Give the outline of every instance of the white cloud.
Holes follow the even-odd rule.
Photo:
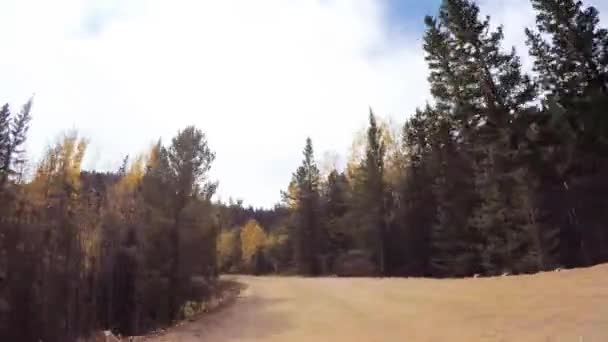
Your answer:
[[[219,180],[221,197],[235,196],[257,205],[270,205],[279,199],[279,190],[285,187],[300,160],[305,137],[311,135],[319,157],[325,149],[346,152],[353,132],[365,122],[369,104],[379,113],[403,117],[424,101],[426,94],[424,63],[421,56],[419,37],[403,37],[404,41],[387,40],[380,3],[372,0],[303,1],[299,0],[237,1],[150,1],[117,10],[74,0],[54,1],[52,5],[42,1],[26,0],[0,4],[0,37],[5,53],[0,62],[0,72],[3,76],[0,92],[15,106],[35,92],[34,119],[29,147],[34,156],[62,130],[76,127],[92,140],[87,166],[105,169],[117,167],[123,154],[141,152],[158,136],[168,139],[181,127],[192,123],[204,129],[217,156],[212,175]]]
[[[64,129],[77,128],[93,142],[86,166],[104,169],[117,168],[124,154],[138,154],[161,135],[166,141],[180,128],[193,123],[207,132],[211,147],[218,153],[212,176],[220,180],[220,195],[225,199],[230,196],[244,199],[246,203],[269,206],[279,200],[279,190],[286,186],[294,169],[298,166],[306,135],[312,137],[319,158],[326,149],[346,154],[354,132],[365,124],[369,105],[380,115],[391,116],[400,121],[428,98],[427,71],[421,50],[421,32],[403,33],[398,37],[386,26],[383,0],[270,0],[146,1],[58,0],[54,1],[22,0],[5,0],[0,3],[0,40],[3,52],[0,58],[0,100],[19,105],[35,92],[34,120],[29,143],[31,156],[39,156],[43,147]],[[520,29],[529,16],[520,0],[504,1],[504,5],[496,7],[496,1],[486,0],[492,13],[498,13],[508,28]],[[507,35],[518,45],[518,35]]]

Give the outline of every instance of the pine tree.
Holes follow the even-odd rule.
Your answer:
[[[320,212],[319,207],[319,171],[314,160],[314,153],[311,139],[307,138],[305,147],[303,152],[304,158],[302,164],[293,175],[293,183],[296,189],[293,198],[295,210],[295,258],[296,266],[300,274],[309,275],[318,275],[321,271],[319,261],[319,247],[321,243],[320,239],[319,228],[320,224],[319,219]]]
[[[423,110],[417,110],[415,114],[404,124],[402,138],[402,149],[405,153],[405,168],[402,178],[397,186],[394,203],[395,223],[391,229],[389,243],[392,259],[390,263],[392,275],[425,276],[429,275],[430,247],[430,237],[431,227],[435,221],[436,211],[435,197],[432,190],[432,184],[435,171],[429,157],[430,148],[427,131],[429,124],[427,113]]]
[[[534,58],[534,68],[539,76],[539,81],[548,99],[560,105],[565,110],[560,118],[559,113],[553,112],[555,119],[567,122],[569,127],[576,135],[579,145],[586,149],[605,147],[608,143],[608,120],[604,110],[608,105],[608,30],[599,27],[599,12],[593,7],[584,8],[581,1],[567,0],[532,0],[533,7],[537,12],[536,30],[526,29],[531,54]],[[549,42],[543,38],[548,36]]]
[[[32,107],[33,101],[29,100],[23,107],[13,120],[11,127],[11,150],[8,157],[12,159],[11,163],[13,167],[13,170],[9,170],[9,173],[17,174],[18,167],[26,161],[23,156],[24,152],[23,145],[27,138],[31,116],[30,112]]]
[[[437,276],[468,276],[480,272],[479,263],[480,240],[478,235],[468,224],[468,220],[473,211],[476,199],[474,191],[471,166],[457,145],[454,128],[450,117],[444,113],[432,108],[427,108],[425,117],[428,122],[426,132],[429,141],[430,151],[426,158],[432,169],[433,179],[431,188],[436,206],[436,218],[433,224],[430,237],[432,250],[430,262],[433,274]]]
[[[11,115],[9,105],[5,104],[0,110],[0,194],[4,187],[5,183],[8,178],[8,174],[9,162],[8,154],[10,150],[11,141],[10,136],[10,119]]]
[[[531,55],[535,57],[535,70],[540,74],[541,84],[546,91],[558,97],[560,103],[567,108],[573,105],[579,100],[594,91],[599,91],[608,95],[608,31],[598,27],[599,21],[599,12],[593,7],[584,8],[582,1],[568,0],[532,0],[532,4],[537,13],[537,31],[526,29]],[[543,37],[549,35],[550,42],[545,41]]]
[[[23,146],[26,140],[31,118],[30,112],[32,105],[32,100],[29,100],[18,114],[11,118],[10,108],[6,103],[0,110],[0,189],[4,187],[10,176],[18,173],[19,168],[25,161],[23,155],[24,151]]]
[[[372,251],[375,257],[380,274],[386,274],[387,230],[387,216],[386,203],[387,197],[386,186],[384,178],[384,165],[385,147],[380,129],[377,125],[375,117],[370,107],[369,124],[367,132],[367,141],[365,157],[362,163],[362,176],[363,204],[367,213],[364,217],[367,235],[371,244]]]
[[[512,271],[524,271],[518,262],[527,252],[528,235],[517,216],[520,212],[511,190],[518,181],[525,181],[515,175],[524,166],[519,160],[517,137],[522,133],[516,130],[513,123],[518,114],[528,108],[535,95],[535,87],[528,76],[522,73],[519,59],[513,50],[509,53],[502,52],[501,45],[503,38],[502,26],[492,32],[489,17],[479,20],[479,9],[473,2],[466,0],[445,0],[441,6],[438,20],[427,17],[427,34],[425,38],[425,48],[431,71],[431,86],[442,110],[446,110],[456,121],[458,139],[462,139],[475,171],[475,183],[480,202],[470,222],[472,228],[484,236],[485,241],[482,252],[488,272],[498,272],[508,269]]]
[[[537,148],[545,161],[539,168],[541,180],[543,210],[541,214],[551,225],[560,228],[562,262],[569,266],[593,263],[608,259],[608,255],[597,251],[602,249],[600,241],[606,241],[608,236],[598,222],[604,222],[608,217],[601,212],[591,209],[604,206],[608,203],[600,193],[607,191],[608,185],[600,171],[608,167],[608,117],[605,112],[608,107],[608,30],[599,27],[599,12],[593,7],[584,7],[582,1],[564,0],[533,0],[532,4],[537,13],[536,30],[527,29],[528,42],[536,71],[545,96],[542,120],[537,120],[539,136],[536,142]],[[554,213],[543,215],[545,211]]]
[[[344,173],[340,173],[334,169],[328,176],[325,184],[324,199],[324,217],[323,219],[327,237],[327,250],[330,255],[334,257],[345,252],[353,246],[350,240],[347,223],[345,217],[349,209],[349,200],[348,196],[349,186],[348,179]]]
[[[326,190],[325,197],[326,195],[326,211],[329,217],[339,218],[343,216],[348,209],[347,197],[348,185],[348,180],[344,173],[341,173],[334,169],[327,177]]]

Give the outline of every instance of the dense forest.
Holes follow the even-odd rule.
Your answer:
[[[87,140],[70,131],[49,148],[30,173],[24,147],[31,122],[32,100],[16,111],[5,104],[0,111],[0,339],[8,341],[72,341],[97,329],[110,329],[125,334],[137,334],[181,319],[189,303],[203,300],[214,291],[218,273],[399,276],[448,277],[530,273],[562,267],[581,267],[608,261],[608,182],[602,171],[608,169],[608,31],[600,26],[598,10],[573,0],[530,0],[537,15],[536,27],[525,29],[533,70],[524,70],[517,51],[503,46],[503,27],[494,28],[471,0],[444,0],[436,17],[425,17],[424,51],[430,72],[431,102],[407,116],[405,124],[397,130],[370,110],[367,131],[355,139],[353,154],[343,169],[319,170],[310,138],[305,142],[302,161],[282,195],[281,203],[270,209],[245,208],[240,200],[223,203],[212,200],[218,184],[208,178],[215,157],[202,130],[192,126],[182,130],[168,143],[160,141],[142,156],[125,160],[115,172],[86,171],[80,167],[87,148]]]
[[[525,30],[533,68],[527,75],[515,50],[503,50],[503,27],[492,29],[489,17],[481,17],[476,3],[464,0],[444,0],[437,17],[425,17],[424,49],[430,72],[429,79],[433,101],[410,115],[399,133],[371,112],[366,137],[356,140],[356,151],[344,170],[331,170],[322,175],[315,161],[311,139],[306,141],[302,162],[283,196],[280,219],[265,228],[253,220],[239,229],[223,230],[218,241],[218,260],[221,271],[282,272],[312,275],[332,273],[357,273],[396,276],[460,277],[467,276],[529,273],[561,267],[580,267],[608,261],[608,231],[607,227],[608,183],[602,173],[608,166],[608,31],[600,26],[597,10],[577,1],[531,0],[537,15],[537,26]]]

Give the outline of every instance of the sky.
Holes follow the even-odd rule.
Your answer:
[[[68,130],[76,129],[91,142],[84,165],[87,169],[116,170],[125,155],[136,156],[161,137],[167,144],[180,128],[194,124],[205,132],[210,146],[217,154],[210,177],[220,183],[216,199],[241,198],[248,205],[269,207],[280,201],[280,190],[285,189],[293,172],[300,164],[306,136],[312,138],[317,158],[335,154],[343,164],[355,133],[365,127],[370,106],[378,115],[400,123],[429,100],[428,73],[422,49],[423,16],[437,12],[440,0],[171,0],[53,0],[1,0],[0,5],[0,102],[9,102],[15,109],[34,96],[33,119],[27,147],[31,162],[35,164],[46,147]],[[516,46],[528,68],[523,28],[534,24],[534,14],[527,0],[480,0],[481,12],[491,15],[493,24],[505,24],[505,46]],[[586,0],[585,4],[597,6],[602,14],[603,22],[608,24],[608,3],[604,0]]]

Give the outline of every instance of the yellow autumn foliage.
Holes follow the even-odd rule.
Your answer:
[[[217,261],[219,269],[222,270],[228,267],[232,263],[241,261],[239,260],[234,260],[237,253],[237,249],[240,249],[242,247],[237,243],[239,242],[237,233],[239,234],[238,230],[231,231],[223,231],[218,235],[216,245],[217,257]]]
[[[158,165],[160,158],[162,145],[161,144],[159,140],[159,142],[151,146],[149,151],[147,154],[146,163],[145,167],[146,166],[150,168],[154,168]]]
[[[298,205],[298,200],[297,200],[299,192],[299,189],[295,181],[296,180],[291,179],[293,180],[289,183],[287,191],[285,192],[283,196],[284,196],[283,200],[288,209],[294,210],[297,209]]]
[[[33,198],[40,200],[55,191],[62,191],[69,190],[69,194],[73,196],[77,195],[80,188],[80,176],[82,163],[88,144],[87,140],[79,137],[77,131],[71,131],[63,136],[53,145],[48,148],[38,165],[31,186]]]
[[[266,240],[266,235],[264,231],[257,221],[253,220],[249,220],[241,230],[240,236],[241,242],[241,252],[243,263],[246,265],[250,263],[253,257],[258,251],[264,247]]]
[[[143,178],[145,171],[145,165],[144,156],[140,155],[132,162],[124,176],[119,181],[116,186],[117,190],[121,193],[128,193],[133,191],[140,183]]]

